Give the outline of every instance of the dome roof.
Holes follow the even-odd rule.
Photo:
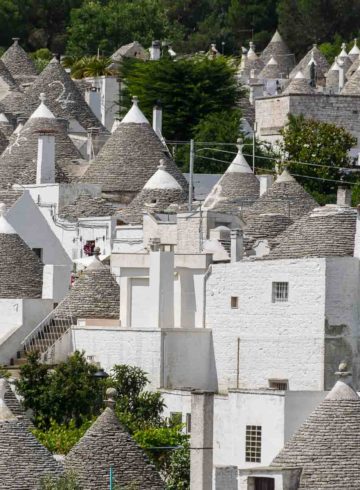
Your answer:
[[[294,94],[310,94],[315,93],[315,90],[310,86],[309,82],[305,77],[301,71],[299,71],[295,76],[294,78],[290,80],[290,82],[282,93],[285,95]]]
[[[289,217],[293,220],[298,219],[313,209],[318,205],[316,202],[290,174],[287,170],[284,170],[271,187],[263,194],[259,198],[249,209],[245,210],[244,215],[245,219],[249,219],[251,216],[270,213],[281,214]]]
[[[34,64],[30,57],[26,53],[23,49],[19,44],[19,38],[13,38],[13,43],[5,52],[2,56],[1,60],[5,65],[8,70],[14,79],[21,83],[32,83],[38,75]]]
[[[264,64],[267,64],[269,60],[273,57],[275,58],[278,64],[278,68],[279,72],[283,74],[284,79],[290,71],[294,65],[294,56],[291,52],[278,31],[276,31],[267,47],[265,48],[260,57]]]
[[[260,187],[259,181],[253,173],[242,152],[243,145],[238,143],[238,153],[226,171],[220,179],[215,185],[205,200],[204,205],[204,209],[213,209],[227,211],[237,211],[242,207],[251,205],[259,197]]]
[[[76,474],[81,485],[88,490],[108,490],[109,468],[113,467],[114,483],[124,488],[135,484],[139,490],[164,490],[165,486],[154,466],[150,464],[144,453],[121,425],[112,409],[107,407],[76,445],[69,452],[65,460],[65,469]]]
[[[3,216],[5,205],[2,205],[0,220],[0,279],[0,298],[42,298],[43,265],[37,256],[20,237]]]
[[[77,318],[102,318],[119,319],[120,297],[120,289],[108,266],[104,265],[95,257],[90,264],[75,282],[65,297],[54,310],[54,317],[58,319],[65,319],[72,318],[75,322]]]
[[[157,135],[148,122],[144,121],[135,99],[133,106],[114,132],[113,132],[89,167],[84,176],[82,181],[102,185],[102,191],[125,193],[136,193],[140,192],[148,180],[152,177],[158,166],[159,160],[165,157],[167,170],[187,193],[188,186],[187,181],[173,160],[167,155],[167,151]]]
[[[294,78],[299,71],[300,71],[304,74],[305,78],[310,78],[310,66],[313,59],[316,66],[316,71],[317,79],[321,81],[325,78],[325,74],[329,71],[329,64],[324,56],[318,48],[316,44],[311,48],[308,52],[290,73],[290,78]]]
[[[360,400],[356,392],[348,381],[340,379],[327,396],[289,440],[271,464],[269,468],[298,468],[302,470],[298,490],[341,489],[351,490],[359,487],[360,477],[360,469],[358,462],[360,455]]]
[[[279,238],[280,243],[270,254],[268,259],[292,258],[344,256],[353,256],[356,226],[356,210],[350,207],[333,205],[327,205],[325,206],[316,208],[289,227]]]
[[[82,158],[80,153],[67,134],[67,126],[66,121],[55,118],[42,100],[40,105],[20,130],[13,133],[10,138],[9,143],[6,149],[0,157],[0,187],[7,188],[9,184],[19,184],[24,185],[36,183],[36,176],[39,132],[43,130],[47,131],[52,130],[55,137],[55,158],[56,182],[60,183],[69,182],[69,178],[62,168],[73,160]]]
[[[259,79],[272,79],[285,78],[284,74],[281,73],[280,68],[275,58],[271,57],[264,67],[260,72],[258,76]]]
[[[153,213],[159,213],[163,212],[172,205],[181,205],[187,200],[187,194],[173,176],[169,174],[166,168],[165,161],[162,159],[157,170],[145,185],[141,192],[137,195],[127,207],[120,210],[118,216],[127,223],[142,223],[143,211],[149,211]]]

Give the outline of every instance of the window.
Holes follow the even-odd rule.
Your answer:
[[[269,380],[269,387],[273,389],[284,391],[288,389],[288,380]]]
[[[231,296],[231,308],[233,309],[237,309],[238,307],[238,297],[236,296]]]
[[[170,423],[173,425],[181,425],[182,423],[182,413],[180,412],[170,412]]]
[[[32,248],[33,251],[37,256],[41,261],[42,259],[42,255],[43,249],[41,248]]]
[[[191,433],[191,413],[187,413],[186,416],[186,433],[189,434]]]
[[[261,462],[261,443],[262,427],[260,426],[246,425],[246,439],[245,458],[246,462],[254,462],[258,463]]]
[[[272,285],[272,301],[273,303],[278,302],[287,302],[288,300],[288,296],[289,286],[288,282],[273,282]]]

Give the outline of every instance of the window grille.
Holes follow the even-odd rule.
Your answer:
[[[284,391],[286,391],[288,388],[288,381],[286,380],[269,380],[269,387],[273,389]]]
[[[182,423],[182,413],[180,412],[170,412],[170,423],[173,425],[181,425]]]
[[[250,462],[261,463],[261,445],[262,431],[262,427],[260,426],[246,425],[246,437],[245,458],[246,462]]]
[[[191,413],[187,413],[186,416],[186,433],[189,434],[191,433]]]
[[[236,296],[231,296],[231,308],[233,309],[237,309],[238,307],[238,297]]]
[[[287,302],[288,300],[289,284],[288,282],[273,282],[272,285],[272,301],[273,303],[278,302]]]

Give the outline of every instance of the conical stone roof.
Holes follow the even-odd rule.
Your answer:
[[[349,51],[348,55],[353,63],[354,62],[359,58],[360,50],[357,44],[357,40],[355,37],[354,42],[354,44],[350,51]]]
[[[133,100],[133,106],[114,132],[113,132],[89,167],[83,178],[84,182],[102,185],[102,190],[107,192],[128,193],[133,195],[141,191],[144,186],[157,169],[160,159],[166,158],[166,169],[177,181],[186,192],[188,187],[187,181],[173,160],[168,157],[164,146],[137,105],[137,99]]]
[[[4,400],[6,388],[4,379],[0,379],[0,486],[2,490],[38,490],[41,479],[48,476],[55,477],[63,475],[63,470],[60,464],[56,461],[48,450],[38,442],[34,435],[29,431],[22,419],[15,416],[6,405]]]
[[[353,256],[356,226],[356,210],[350,207],[333,205],[328,205],[315,209],[296,222],[285,231],[279,238],[279,245],[268,255],[269,259],[290,258],[346,256]]]
[[[145,185],[141,191],[132,201],[127,208],[121,209],[118,215],[124,222],[133,224],[142,222],[143,215],[143,211],[148,211],[154,213],[158,213],[163,212],[172,205],[181,205],[187,200],[187,194],[173,176],[167,172],[165,160],[161,160],[158,169]]]
[[[165,485],[153,465],[151,465],[143,452],[132,439],[119,422],[113,410],[107,407],[85,434],[66,456],[65,463],[65,470],[74,472],[77,476],[80,483],[87,490],[109,490],[109,468],[113,468],[114,483],[124,488],[134,487],[139,490],[165,490]]]
[[[74,82],[55,57],[41,73],[37,78],[34,84],[25,91],[22,102],[18,111],[28,117],[35,111],[38,106],[38,101],[41,93],[46,94],[46,104],[56,117],[63,118],[67,120],[76,120],[86,130],[93,126],[105,131],[105,129],[90,108]]]
[[[326,87],[327,91],[331,91],[338,92],[339,90],[340,75],[340,71],[342,67],[342,62],[336,58],[335,59],[329,70],[326,74]]]
[[[0,113],[0,130],[7,139],[10,137],[14,130],[14,128],[12,124],[11,124],[9,120],[4,113]]]
[[[347,490],[354,490],[360,487],[360,467],[358,463],[360,456],[360,399],[355,391],[346,379],[340,379],[326,397],[296,432],[271,464],[269,468],[284,468],[289,467],[302,468],[298,490],[318,490],[322,489]]]
[[[5,135],[4,134],[2,130],[0,128],[0,154],[5,150],[8,145],[9,141]]]
[[[346,79],[349,80],[352,76],[356,72],[360,65],[360,56],[358,56],[354,61],[348,70],[347,69],[346,75]]]
[[[360,95],[360,63],[359,66],[355,72],[348,80],[344,86],[343,90],[341,91],[341,95]]]
[[[9,87],[14,88],[18,88],[18,84],[17,83],[6,66],[4,62],[0,59],[0,79],[2,79]]]
[[[56,172],[55,181],[59,183],[70,182],[63,168],[73,160],[82,158],[79,151],[72,142],[67,133],[67,122],[64,120],[56,119],[49,109],[44,103],[44,97],[42,97],[42,102],[23,127],[19,132],[14,132],[10,138],[9,144],[6,149],[0,157],[0,187],[7,188],[9,184],[19,184],[24,185],[36,183],[36,176],[39,132],[52,130],[55,138],[55,168]]]
[[[294,55],[292,54],[278,31],[276,31],[267,47],[265,48],[260,57],[263,62],[264,62],[265,66],[271,58],[274,57],[278,63],[278,67],[279,71],[282,75],[282,78],[286,78],[288,74],[294,66]]]
[[[38,75],[35,66],[33,62],[29,57],[24,50],[19,44],[19,38],[13,38],[13,43],[5,52],[2,56],[1,59],[13,77],[18,83],[23,84],[32,83]]]
[[[247,53],[243,56],[241,64],[239,69],[239,73],[244,81],[250,77],[253,69],[256,77],[262,69],[263,69],[265,65],[262,59],[258,57],[255,51],[255,45],[250,41],[250,47]]]
[[[108,266],[102,264],[95,256],[91,263],[79,277],[75,282],[65,297],[54,310],[54,314],[56,319],[71,319],[76,322],[77,318],[100,318],[119,319],[120,297],[120,289]]]
[[[281,214],[269,213],[254,216],[248,220],[247,220],[244,232],[245,245],[246,249],[251,249],[255,244],[257,240],[266,239],[268,242],[271,249],[272,249],[279,244],[278,236],[292,224],[293,220],[287,216]]]
[[[1,203],[0,230],[0,298],[10,298],[14,299],[29,298],[42,298],[43,265],[35,254],[8,223],[3,215],[5,209],[5,205]]]
[[[250,206],[259,198],[260,186],[259,181],[253,173],[242,152],[243,144],[237,144],[238,152],[235,158],[221,178],[215,185],[205,200],[203,205],[204,209],[215,209],[219,211],[236,211],[243,207]]]
[[[290,78],[295,77],[300,70],[306,78],[310,79],[310,64],[313,58],[316,65],[316,75],[318,80],[320,81],[325,79],[325,75],[329,69],[329,64],[324,56],[318,48],[316,44],[315,43],[311,49],[308,52],[290,73]]]
[[[255,215],[270,213],[281,214],[289,217],[294,221],[300,218],[305,214],[309,212],[318,205],[316,202],[290,174],[287,170],[284,170],[271,187],[248,209],[244,211],[245,220]]]
[[[59,217],[74,222],[80,218],[91,217],[102,217],[114,215],[118,206],[115,204],[101,197],[93,197],[84,190],[75,201],[65,206],[60,210]]]
[[[273,57],[272,56],[265,66],[260,72],[258,76],[259,79],[276,79],[284,77],[281,73],[279,66],[275,58]]]
[[[16,87],[10,87],[10,89],[6,96],[0,101],[0,108],[1,112],[9,113],[15,116],[21,113],[21,108],[23,103],[24,97],[24,92]]]
[[[315,93],[314,89],[310,86],[308,81],[302,73],[303,72],[299,71],[296,76],[292,79],[283,92],[284,95],[295,94],[311,94]]]

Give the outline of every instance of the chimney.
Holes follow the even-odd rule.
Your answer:
[[[344,86],[345,82],[344,63],[343,61],[338,59],[337,62],[339,69],[339,90],[341,91]]]
[[[190,455],[190,490],[211,490],[212,486],[213,462],[213,429],[214,407],[214,393],[203,391],[193,391],[191,397],[191,407],[192,427],[190,444],[191,448]]]
[[[99,128],[91,127],[88,130],[87,147],[87,151],[86,149],[88,160],[90,160],[94,159],[98,152],[100,148],[99,147],[99,136],[100,132]]]
[[[150,260],[149,283],[149,291],[152,302],[152,309],[150,313],[150,326],[156,328],[172,328],[174,325],[174,251],[164,251],[164,246],[160,244],[160,239],[154,238],[150,240]]]
[[[102,120],[101,107],[101,97],[100,88],[95,86],[92,86],[86,90],[85,95],[85,99],[87,103],[91,109],[98,119],[100,121]]]
[[[352,191],[350,187],[345,185],[340,185],[337,190],[337,205],[342,206],[351,206],[352,196]]]
[[[149,48],[150,54],[150,60],[159,60],[161,56],[161,46],[160,41],[156,40],[152,42],[152,45],[150,49]]]
[[[356,230],[355,236],[354,253],[354,257],[356,257],[360,259],[360,205],[358,205],[357,207],[357,211]]]
[[[55,183],[55,132],[51,130],[38,131],[38,147],[37,160],[36,183],[38,184]]]
[[[156,105],[153,108],[153,117],[152,121],[153,129],[161,140],[162,136],[162,109],[160,101],[157,101]]]
[[[231,262],[237,262],[241,260],[242,260],[244,252],[243,235],[243,234],[242,230],[238,229],[232,229],[230,233],[231,239]]]
[[[258,175],[257,177],[260,183],[260,192],[259,196],[261,196],[272,186],[273,182],[273,175],[270,175],[264,174],[262,175]]]

